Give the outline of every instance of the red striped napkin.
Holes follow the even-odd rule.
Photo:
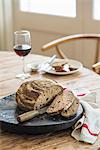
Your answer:
[[[84,109],[84,114],[80,120],[78,120],[78,121],[75,125],[75,127],[71,134],[71,136],[75,138],[76,140],[85,142],[89,143],[94,144],[100,132],[100,109],[96,103],[92,103],[92,98],[90,103],[90,99],[89,102],[85,102],[88,101],[88,94],[83,101],[81,97],[80,100],[80,101]],[[84,101],[85,100],[87,101]]]

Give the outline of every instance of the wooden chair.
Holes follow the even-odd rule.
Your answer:
[[[76,41],[84,39],[91,39],[96,40],[96,45],[95,58],[95,62],[93,62],[98,64],[93,65],[92,67],[95,72],[96,70],[98,74],[99,72],[100,74],[100,68],[99,70],[100,66],[100,63],[96,63],[98,62],[99,57],[98,59],[99,55],[99,45],[100,47],[99,43],[100,45],[99,39],[100,41],[100,34],[75,34],[77,35],[72,35],[63,37],[50,42],[51,43],[48,43],[42,46],[42,51],[48,50],[52,48],[55,48],[60,57],[61,58],[66,59],[67,57],[64,53],[59,47],[61,44],[68,43],[72,41]],[[97,71],[98,69],[99,71]]]
[[[94,71],[100,75],[100,62],[97,63],[92,66],[93,71]]]

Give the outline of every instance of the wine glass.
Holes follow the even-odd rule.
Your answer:
[[[25,73],[25,70],[24,57],[28,55],[31,50],[31,39],[30,32],[25,30],[20,30],[22,31],[18,31],[14,32],[14,47],[13,48],[16,54],[22,58],[23,66],[23,70],[21,71],[24,71],[20,74],[16,75],[16,77],[22,79],[26,79],[30,77],[30,74],[29,73]]]

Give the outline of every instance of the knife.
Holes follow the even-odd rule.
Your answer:
[[[49,60],[39,66],[38,71],[42,71],[49,70],[52,68],[51,64],[53,63],[57,56],[55,55],[53,55]]]
[[[18,122],[22,122],[27,121],[41,114],[44,114],[46,111],[48,107],[47,106],[38,110],[33,110],[29,111],[17,116],[17,120]]]

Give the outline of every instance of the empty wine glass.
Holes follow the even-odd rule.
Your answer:
[[[31,50],[31,39],[30,32],[25,30],[20,30],[22,31],[18,31],[14,32],[14,47],[13,48],[17,55],[21,57],[23,62],[23,70],[21,71],[24,71],[20,74],[16,75],[16,77],[22,79],[26,79],[30,77],[30,74],[29,73],[25,73],[25,67],[24,60],[25,56],[27,56]]]

